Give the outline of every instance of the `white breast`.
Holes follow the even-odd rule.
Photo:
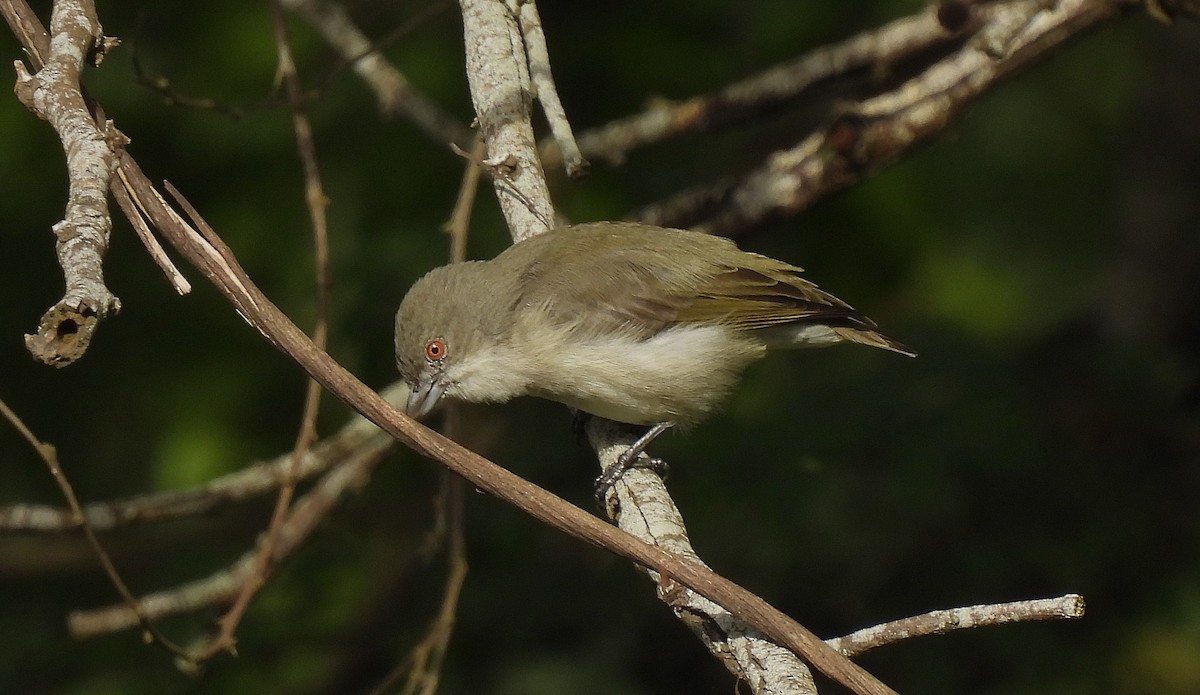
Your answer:
[[[537,350],[538,378],[530,382],[529,393],[568,404],[595,415],[627,423],[647,424],[666,420],[687,423],[698,419],[714,408],[733,386],[742,368],[765,353],[764,346],[724,326],[675,326],[645,341],[622,336],[573,340],[569,337],[558,343],[557,349]],[[548,346],[556,341],[541,341]]]

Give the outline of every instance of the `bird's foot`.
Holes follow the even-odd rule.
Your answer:
[[[670,422],[660,422],[653,426],[636,440],[595,480],[594,489],[595,500],[604,509],[608,493],[616,482],[620,480],[629,469],[638,468],[652,470],[664,480],[670,469],[664,460],[653,457],[641,457],[649,444],[659,435],[674,424]]]

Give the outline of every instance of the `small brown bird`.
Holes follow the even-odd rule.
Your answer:
[[[460,263],[434,269],[412,286],[397,312],[395,342],[398,371],[412,389],[407,410],[414,418],[427,414],[444,397],[473,402],[501,402],[527,394],[557,401],[593,415],[631,424],[657,425],[628,459],[634,458],[655,435],[671,424],[691,424],[710,414],[731,391],[744,368],[772,348],[791,348],[853,342],[913,355],[907,348],[879,333],[873,321],[802,277],[800,268],[771,258],[739,250],[731,241],[702,233],[627,223],[593,223],[559,228],[517,243],[492,260]]]

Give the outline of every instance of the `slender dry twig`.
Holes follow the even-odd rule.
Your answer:
[[[354,72],[373,90],[383,113],[404,117],[409,120],[428,136],[437,141],[467,147],[473,138],[471,131],[433,101],[413,88],[405,76],[378,52],[378,46],[372,43],[352,21],[342,5],[322,0],[281,0],[282,6],[303,16],[352,67]],[[437,8],[426,8],[427,13]]]
[[[450,262],[461,262],[466,260],[466,243],[468,235],[471,213],[473,209],[483,168],[477,164],[485,152],[486,146],[482,139],[477,137],[470,152],[465,155],[468,161],[466,166],[452,213],[444,228],[451,238]]]
[[[95,531],[88,523],[77,497],[58,460],[56,449],[53,445],[40,441],[18,416],[4,401],[0,399],[0,412],[29,444],[46,465],[74,514],[76,526],[81,529],[104,571],[124,602],[121,607],[131,614],[134,625],[139,625],[147,642],[159,645],[177,657],[185,656],[185,651],[162,634],[152,622],[150,617],[139,605],[98,538]]]
[[[86,59],[97,65],[112,42],[104,37],[92,3],[79,0],[61,0],[53,4],[49,49],[32,76],[21,61],[14,62],[17,75],[16,96],[28,109],[54,127],[66,153],[69,188],[65,217],[53,226],[59,263],[64,273],[66,289],[64,296],[42,316],[36,333],[25,336],[26,347],[35,359],[60,368],[82,358],[101,320],[120,311],[120,300],[106,287],[103,275],[103,257],[108,247],[111,224],[107,201],[108,186],[117,161],[113,152],[126,142],[109,121],[97,128],[80,88],[80,75]]]
[[[403,694],[433,695],[436,691],[453,628],[460,594],[466,578],[468,567],[465,542],[463,488],[462,479],[450,471],[443,471],[436,509],[436,524],[426,543],[427,550],[433,548],[440,541],[446,541],[447,559],[447,575],[438,614],[427,628],[425,636],[411,649],[405,659],[373,689],[373,693],[383,694],[407,674]],[[480,182],[481,168],[469,161],[464,170],[462,181],[451,217],[445,228],[451,238],[449,259],[451,263],[464,262],[470,215]],[[448,437],[455,440],[462,434],[461,408],[452,402],[444,410],[443,430]],[[482,155],[484,146],[481,139],[477,139],[472,153],[476,158]]]
[[[686,226],[727,236],[760,224],[773,216],[790,215],[892,163],[944,131],[970,105],[1016,71],[1026,67],[1068,39],[1121,12],[1121,3],[1099,0],[1061,0],[1052,4],[1033,0],[1004,0],[993,3],[966,6],[973,16],[965,25],[977,29],[968,42],[893,90],[842,108],[830,122],[791,148],[771,153],[760,167],[734,181],[726,180],[688,190],[666,201],[638,210],[633,216],[640,221],[667,226]]]
[[[576,178],[585,174],[589,165],[581,153],[563,107],[553,78],[544,29],[534,0],[507,0],[511,12],[517,16],[521,28],[528,60],[530,77],[534,91],[550,126],[553,139],[560,154],[568,176]]]
[[[293,456],[291,452],[212,480],[194,488],[150,494],[125,499],[88,503],[83,508],[84,519],[97,531],[105,531],[129,525],[200,515],[276,490],[289,475],[295,480],[302,481],[322,475],[342,460],[352,457],[360,450],[392,445],[393,439],[360,415],[356,415],[336,433],[311,447],[301,459],[299,470],[293,470]],[[13,532],[62,533],[74,532],[78,527],[72,510],[43,505],[17,504],[0,508],[0,531]],[[400,381],[380,393],[391,404],[403,403],[409,388]]]
[[[406,656],[372,691],[373,695],[383,695],[404,677],[405,685],[400,692],[404,695],[433,695],[437,690],[444,661],[453,632],[459,601],[468,571],[465,540],[464,484],[462,479],[449,471],[444,471],[437,504],[437,525],[433,533],[446,541],[447,576],[444,582],[442,599],[437,614],[426,629],[425,634]],[[446,434],[452,438],[461,433],[459,408],[447,408],[445,423]]]
[[[121,182],[117,181],[111,187],[111,191],[122,211],[147,250],[151,258],[162,271],[178,294],[183,295],[190,293],[191,285],[172,262],[150,229],[146,221],[130,197],[126,188]]]
[[[584,156],[619,166],[634,151],[685,133],[710,131],[761,118],[800,100],[815,87],[838,78],[862,72],[883,72],[897,63],[957,41],[978,27],[978,15],[965,8],[960,14],[947,8],[957,3],[939,3],[908,17],[902,18],[828,46],[816,49],[709,94],[699,95],[679,101],[655,98],[643,112],[622,118],[581,134],[577,140]],[[547,141],[540,147],[548,169],[563,157],[557,142]]]
[[[440,143],[455,143],[465,147],[473,137],[472,131],[431,99],[415,89],[400,70],[388,62],[380,50],[394,43],[431,17],[454,5],[448,0],[437,0],[425,4],[409,19],[376,41],[372,41],[357,27],[341,5],[319,0],[283,0],[284,7],[303,16],[340,55],[338,62],[317,79],[314,87],[305,92],[305,103],[319,99],[329,87],[349,66],[373,92],[384,116],[404,118],[412,122],[423,134]],[[282,102],[277,88],[249,103],[232,103],[211,97],[189,95],[177,89],[168,77],[150,75],[142,64],[135,37],[131,58],[135,78],[139,83],[156,92],[169,104],[219,113],[239,120],[249,113],[278,107]]]
[[[251,582],[259,571],[261,543],[256,549],[245,554],[230,567],[205,578],[136,599],[136,612],[127,604],[71,612],[67,621],[70,633],[77,638],[86,638],[127,629],[138,624],[137,612],[151,620],[227,604],[235,599],[247,582]],[[276,565],[302,545],[348,491],[360,487],[368,478],[375,467],[391,449],[391,441],[373,440],[343,461],[294,504],[279,534],[279,541],[274,547],[269,563]],[[194,654],[204,649],[206,644],[186,654],[183,665],[196,665]]]
[[[1060,597],[1020,601],[998,604],[977,605],[953,609],[937,610],[924,614],[882,624],[827,641],[830,646],[848,656],[856,656],[872,649],[914,637],[941,634],[956,630],[1021,622],[1082,618],[1086,607],[1083,597],[1076,594],[1067,594]]]
[[[325,211],[328,203],[320,178],[311,126],[303,109],[301,89],[282,12],[277,2],[270,2],[270,6],[278,57],[278,69],[288,95],[299,154],[304,172],[306,201],[310,213],[315,249],[316,321],[312,338],[315,345],[323,351],[327,339],[329,298],[331,281],[328,260],[328,239]],[[316,438],[316,423],[321,393],[320,385],[310,378],[307,384],[300,427],[295,442],[288,474],[281,485],[268,527],[257,550],[257,560],[252,575],[248,577],[228,611],[217,620],[219,632],[209,643],[195,652],[193,662],[199,663],[222,651],[234,649],[236,630],[253,598],[266,583],[274,568],[275,548],[280,542],[280,534],[289,514],[296,487],[296,475],[301,460]]]

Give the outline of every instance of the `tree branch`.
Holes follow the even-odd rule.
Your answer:
[[[504,3],[497,0],[459,0],[463,17],[467,73],[472,99],[488,152],[486,164],[503,170],[507,176],[493,177],[493,186],[515,242],[545,231],[554,226],[555,216],[541,163],[537,154],[531,119],[531,92],[528,62],[524,55],[522,36],[516,20]]]
[[[659,598],[672,607],[676,615],[717,658],[740,680],[745,682],[756,695],[814,695],[817,691],[810,671],[795,653],[783,648],[737,618],[726,608],[652,570],[646,570],[658,587]],[[613,488],[606,511],[621,529],[637,538],[697,564],[703,564],[690,542],[682,516],[660,477],[649,470],[635,468],[626,472]],[[621,425],[593,417],[587,425],[587,434],[604,470],[615,464],[616,460],[629,446],[629,435]]]
[[[49,53],[43,55],[41,67],[31,75],[21,61],[14,62],[17,75],[15,91],[20,102],[55,129],[65,150],[69,183],[68,200],[64,218],[53,226],[59,263],[64,273],[66,289],[64,296],[42,316],[36,333],[25,336],[26,347],[35,359],[60,368],[72,363],[84,354],[100,321],[120,310],[120,300],[109,291],[104,282],[102,260],[108,246],[111,223],[107,202],[109,183],[115,167],[114,151],[126,142],[108,121],[102,130],[97,127],[81,93],[80,76],[85,60],[97,65],[111,44],[103,35],[93,4],[76,0],[58,0],[52,7]],[[21,24],[26,38],[39,35],[25,23]]]
[[[957,41],[978,27],[978,15],[965,8],[960,15],[945,8],[966,3],[940,3],[917,13],[801,56],[729,85],[714,93],[695,96],[675,102],[664,99],[655,99],[644,112],[625,117],[584,133],[579,138],[579,147],[588,158],[603,160],[614,166],[622,164],[631,152],[685,133],[711,131],[756,119],[797,102],[815,87],[837,78],[861,71],[885,71],[901,61]],[[562,157],[557,143],[546,142],[540,147],[548,169]]]
[[[652,224],[689,227],[729,236],[778,216],[793,215],[834,192],[847,187],[905,156],[943,132],[963,111],[1010,76],[1041,59],[1056,47],[1126,9],[1144,4],[1130,0],[1060,0],[1051,4],[1036,0],[1004,0],[987,4],[945,3],[912,19],[910,24],[898,22],[834,48],[832,56],[844,52],[856,56],[860,65],[871,59],[872,49],[851,52],[849,45],[872,46],[871,36],[892,38],[876,41],[877,58],[904,55],[898,50],[884,53],[881,47],[893,44],[916,47],[931,42],[937,30],[933,18],[961,32],[975,29],[975,34],[958,49],[892,90],[841,108],[828,124],[809,135],[793,147],[770,154],[761,166],[739,178],[699,186],[632,214],[633,219]],[[1171,11],[1192,12],[1181,3],[1172,3]],[[908,44],[900,37],[926,37]]]
[[[1085,609],[1084,598],[1075,593],[1054,598],[1018,601],[1009,603],[978,605],[954,609],[937,610],[921,615],[890,622],[864,629],[843,637],[827,640],[827,644],[848,656],[855,656],[871,649],[915,637],[939,634],[962,629],[1041,620],[1076,619],[1083,617]]]
[[[84,518],[96,531],[107,531],[129,525],[205,514],[226,505],[268,493],[278,488],[290,475],[299,482],[322,475],[340,462],[356,455],[363,450],[376,448],[383,443],[390,445],[393,439],[360,415],[356,415],[335,434],[312,446],[300,459],[298,468],[292,471],[292,451],[272,459],[212,480],[199,487],[87,504],[82,509]],[[41,505],[19,504],[0,508],[0,531],[11,532],[59,533],[76,531],[80,526],[72,510]],[[409,389],[399,382],[380,393],[392,405],[404,403]]]
[[[381,109],[385,114],[403,116],[429,137],[439,142],[453,143],[465,149],[469,147],[474,134],[453,116],[427,97],[414,89],[402,72],[384,58],[375,45],[353,22],[342,5],[321,0],[281,0],[281,5],[305,18],[339,54],[343,60],[350,62],[354,71],[374,93]]]
[[[553,79],[546,38],[536,4],[533,0],[522,0],[516,11],[524,40],[524,44],[529,63],[529,71],[535,93],[550,126],[553,139],[562,158],[568,176],[575,178],[587,173],[588,164],[580,151],[558,94],[556,85]]]
[[[260,538],[259,547],[247,553],[229,568],[203,579],[136,599],[137,609],[149,620],[157,620],[172,615],[231,603],[259,573],[264,562],[275,566],[301,546],[347,491],[360,485],[392,446],[390,442],[374,440],[370,446],[365,446],[343,461],[291,507],[278,532],[279,541],[267,549]],[[137,624],[137,614],[126,603],[97,609],[76,611],[69,614],[67,622],[70,633],[77,638],[85,638],[130,628]],[[198,654],[203,654],[210,645],[202,644],[189,655],[190,665],[195,667]],[[263,557],[263,550],[270,550],[268,557]]]

